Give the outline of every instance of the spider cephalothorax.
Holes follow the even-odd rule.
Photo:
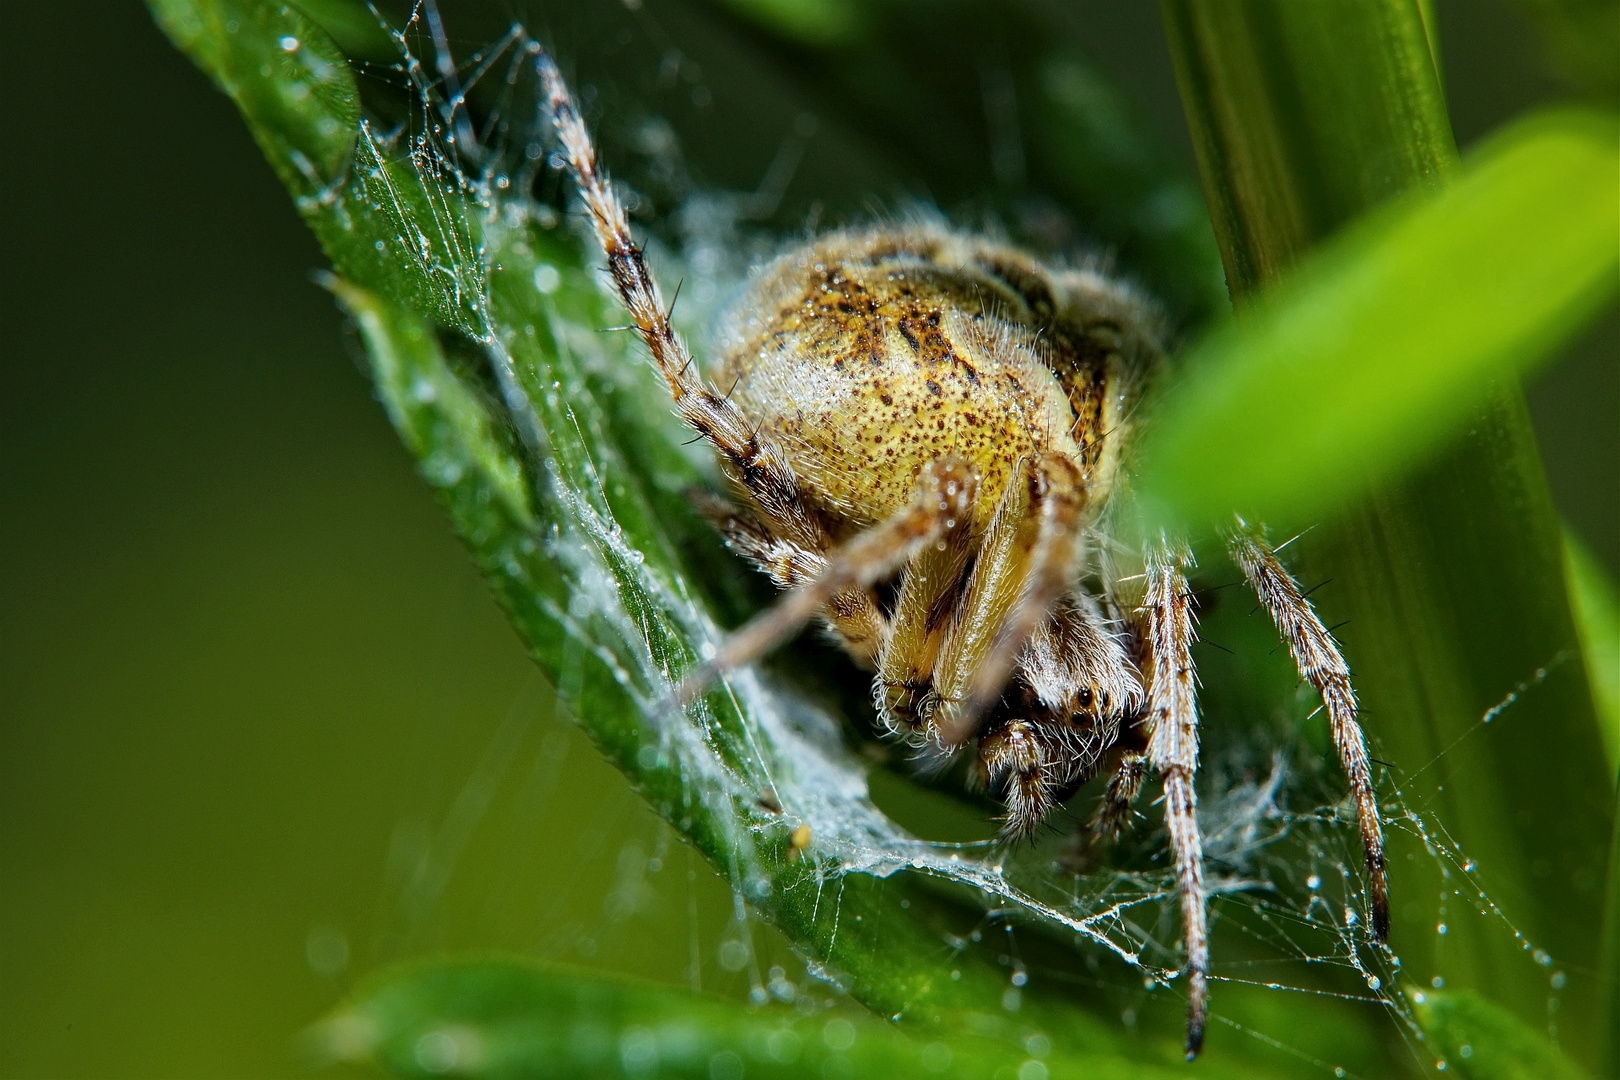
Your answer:
[[[1157,309],[1125,286],[1095,271],[1050,265],[1003,243],[926,224],[839,232],[787,254],[762,270],[735,309],[714,384],[705,379],[673,328],[571,97],[548,57],[540,65],[553,116],[619,293],[684,419],[714,447],[737,501],[701,500],[729,543],[789,592],[734,634],[676,690],[685,699],[819,617],[856,661],[873,669],[878,716],[892,732],[939,756],[974,746],[974,776],[1004,798],[1008,836],[1027,835],[1067,792],[1111,762],[1114,773],[1092,828],[1102,836],[1121,828],[1149,766],[1163,778],[1165,814],[1181,903],[1189,998],[1188,1055],[1201,1046],[1207,999],[1206,901],[1196,808],[1197,720],[1186,543],[1163,534],[1133,551],[1107,542],[1109,506],[1122,487],[1134,395],[1160,357],[1164,335]],[[1260,532],[1239,521],[1228,531],[1231,553],[1280,630],[1302,675],[1321,693],[1355,800],[1371,880],[1372,924],[1380,939],[1388,930],[1381,827],[1348,669],[1336,644]]]

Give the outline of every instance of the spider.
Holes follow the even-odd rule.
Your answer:
[[[1134,406],[1165,353],[1166,330],[1155,304],[1097,271],[1056,266],[995,240],[928,224],[837,231],[779,257],[759,273],[731,317],[714,383],[705,380],[676,332],[570,92],[548,54],[539,63],[552,119],[617,290],[681,417],[714,448],[737,501],[705,496],[700,505],[733,550],[768,574],[786,596],[739,629],[684,679],[676,695],[688,702],[719,674],[751,661],[817,618],[857,663],[873,670],[877,714],[886,729],[939,758],[972,748],[971,776],[1005,801],[1004,837],[1027,837],[1070,792],[1111,764],[1114,771],[1090,828],[1100,838],[1119,833],[1150,767],[1163,779],[1165,815],[1180,900],[1188,991],[1187,1059],[1201,1050],[1208,1003],[1206,899],[1195,793],[1198,728],[1187,542],[1163,533],[1133,553],[1110,543],[1110,509],[1124,491]],[[1348,667],[1338,646],[1259,529],[1237,518],[1226,531],[1228,551],[1278,628],[1302,677],[1320,692],[1355,803],[1371,886],[1372,926],[1380,942],[1388,935],[1388,907],[1381,823]]]

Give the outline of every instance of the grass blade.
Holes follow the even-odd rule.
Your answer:
[[[1323,237],[1373,205],[1417,183],[1437,181],[1453,164],[1456,156],[1423,21],[1411,0],[1375,0],[1353,5],[1262,0],[1221,3],[1204,0],[1160,0],[1188,118],[1203,173],[1205,193],[1233,295],[1240,298],[1289,267]]]
[[[1611,773],[1620,771],[1620,602],[1613,579],[1579,539],[1566,530],[1564,536],[1566,571],[1572,608],[1586,661],[1597,713],[1602,724],[1604,744]]]

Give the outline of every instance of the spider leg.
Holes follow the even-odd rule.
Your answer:
[[[1146,757],[1163,778],[1165,811],[1181,902],[1189,1003],[1186,1055],[1190,1061],[1201,1049],[1207,1008],[1208,954],[1206,900],[1194,785],[1198,754],[1195,673],[1190,651],[1194,621],[1185,569],[1193,563],[1190,550],[1182,543],[1163,540],[1146,551],[1146,592],[1139,612],[1146,618],[1146,642],[1151,659],[1148,675],[1148,711],[1150,731]]]
[[[692,701],[715,677],[759,657],[784,640],[836,597],[850,589],[863,589],[891,574],[926,544],[930,544],[969,517],[977,492],[977,475],[964,463],[956,459],[938,459],[922,471],[911,503],[887,520],[863,532],[828,555],[823,573],[785,595],[780,601],[729,635],[714,657],[692,670],[677,689],[677,697],[684,702]]]
[[[926,711],[931,707],[933,671],[959,598],[961,581],[971,553],[971,538],[965,522],[936,544],[924,547],[906,567],[893,609],[892,628],[880,658],[873,686],[874,703],[881,723],[890,731],[903,736],[917,735],[926,730]]]
[[[1146,775],[1149,727],[1138,697],[1122,722],[1115,747],[1118,757],[1104,796],[1088,824],[1086,833],[1091,843],[1116,840],[1129,821]],[[1139,624],[1129,636],[1127,651],[1136,670],[1147,670],[1149,665],[1145,642]],[[1088,841],[1076,840],[1082,845]]]
[[[1057,806],[1057,796],[1061,787],[1062,747],[1052,732],[1026,719],[1015,719],[1004,723],[997,723],[980,737],[975,780],[987,786],[993,786],[1008,808],[1002,831],[1003,840],[1016,840],[1030,836]]]
[[[1058,454],[1028,460],[1015,470],[985,536],[963,597],[941,648],[933,682],[938,704],[933,717],[933,737],[943,747],[959,746],[972,736],[979,719],[1000,695],[1023,647],[1060,597],[1072,586],[1076,559],[1076,540],[1083,523],[1084,480],[1077,465]]]
[[[1230,552],[1286,642],[1301,677],[1319,691],[1329,715],[1334,741],[1354,796],[1370,881],[1373,931],[1379,941],[1386,941],[1389,927],[1388,892],[1381,822],[1363,732],[1356,718],[1357,704],[1348,667],[1337,644],[1297,584],[1266,542],[1240,520],[1229,536]]]
[[[720,531],[728,547],[751,562],[768,575],[780,589],[791,590],[808,584],[826,572],[828,563],[825,551],[810,550],[776,533],[755,514],[707,492],[693,492],[690,497],[695,505]],[[834,595],[820,614],[857,661],[871,664],[890,630],[871,588],[851,588]]]
[[[830,545],[822,525],[809,506],[781,448],[755,430],[734,404],[698,377],[691,354],[671,324],[656,283],[645,262],[643,250],[634,242],[624,210],[597,160],[596,151],[577,106],[550,55],[541,52],[537,62],[553,120],[578,187],[589,211],[616,289],[683,419],[715,446],[729,475],[747,491],[776,533],[811,551],[825,551]]]
[[[1147,759],[1144,753],[1133,749],[1122,754],[1118,765],[1111,777],[1103,799],[1089,825],[1090,835],[1097,840],[1115,840],[1124,828],[1131,814],[1145,777]]]

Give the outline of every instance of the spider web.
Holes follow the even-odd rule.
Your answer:
[[[664,552],[645,550],[629,540],[609,492],[633,466],[600,418],[626,412],[667,450],[687,441],[656,380],[623,339],[553,307],[554,397],[539,402],[526,390],[491,291],[491,267],[511,261],[538,230],[567,236],[590,252],[588,231],[534,191],[559,192],[546,167],[556,154],[534,88],[535,41],[519,26],[457,62],[431,3],[391,33],[400,60],[360,69],[397,93],[398,116],[364,123],[353,169],[360,195],[399,225],[389,246],[443,284],[456,305],[472,312],[482,371],[536,463],[538,495],[559,512],[542,545],[568,581],[568,602],[545,605],[565,648],[556,689],[559,704],[576,696],[575,668],[587,656],[602,664],[639,708],[649,737],[642,751],[680,771],[695,804],[656,807],[669,826],[632,806],[622,789],[566,811],[585,823],[572,878],[546,882],[554,900],[536,951],[593,960],[603,941],[627,937],[627,923],[660,908],[684,918],[691,946],[684,973],[693,985],[739,987],[756,1004],[775,999],[811,1012],[837,1002],[843,974],[798,961],[750,911],[766,872],[742,857],[718,873],[723,889],[674,841],[698,811],[734,833],[733,851],[751,851],[743,836],[789,820],[810,825],[816,909],[837,924],[848,877],[910,874],[960,902],[964,924],[941,937],[941,963],[977,951],[1006,970],[1002,1009],[1016,1014],[1027,996],[1056,985],[1115,1012],[1126,1026],[1181,1013],[1178,897],[1151,785],[1134,828],[1117,847],[1066,859],[1061,831],[1011,851],[986,838],[952,842],[915,836],[873,801],[857,729],[772,670],[739,671],[727,684],[742,725],[733,731],[715,716],[671,717],[663,707],[679,642],[704,654],[724,636],[711,611]],[[1369,936],[1361,847],[1353,811],[1311,695],[1301,688],[1259,623],[1222,595],[1218,573],[1203,583],[1204,748],[1199,790],[1213,932],[1212,1026],[1227,1025],[1324,1075],[1356,1075],[1241,1010],[1223,1010],[1240,987],[1353,1002],[1387,1016],[1419,1065],[1436,1064],[1413,1017],[1414,994],[1444,986],[1444,951],[1421,973]],[[501,791],[548,815],[566,755],[586,753],[577,737],[535,721],[539,700],[516,705],[440,823],[401,832],[396,887],[406,928],[382,948],[389,953],[417,949],[477,832],[502,812]],[[653,243],[650,258],[664,280],[683,281],[678,321],[699,347],[717,307],[772,240],[746,226],[772,210],[815,124],[796,123],[756,193],[706,192],[686,179],[671,129],[654,118],[637,131],[647,177],[682,196],[668,220],[679,243]],[[1440,886],[1431,902],[1441,939],[1462,919],[1480,919],[1488,933],[1512,935],[1547,981],[1549,1018],[1566,981],[1562,965],[1525,937],[1484,889],[1479,869],[1415,790],[1433,761],[1402,779],[1386,768],[1378,785],[1393,855],[1427,859]],[[456,225],[454,208],[429,198],[425,217],[398,188],[387,162],[406,162],[424,192],[453,190],[481,215],[477,241]],[[1559,655],[1518,683],[1475,727],[1502,721],[1565,657]],[[557,417],[593,435],[594,456],[559,465]],[[540,260],[531,281],[542,300],[558,292],[570,267]],[[719,484],[702,446],[685,449],[669,483],[694,470]],[[1074,799],[1065,830],[1088,812],[1096,786]],[[611,884],[593,889],[580,880],[611,861]],[[617,308],[604,283],[596,310],[605,320]],[[781,814],[747,813],[769,791]],[[526,753],[534,756],[526,775],[512,768]],[[516,876],[495,894],[510,900]],[[557,866],[542,850],[528,859]]]

